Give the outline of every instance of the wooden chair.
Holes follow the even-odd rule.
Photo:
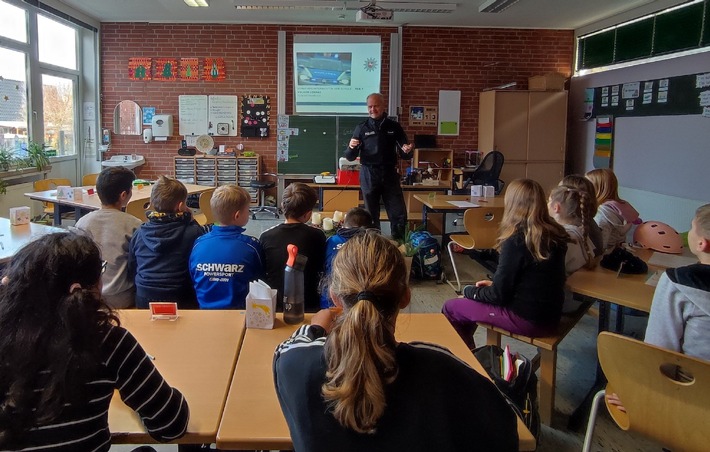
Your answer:
[[[199,200],[199,207],[200,213],[194,215],[193,217],[200,225],[205,226],[203,225],[214,223],[210,202],[214,192],[214,189],[211,189],[200,193]]]
[[[82,186],[95,186],[99,173],[94,173],[92,174],[87,174],[83,176],[82,181]]]
[[[535,370],[540,369],[538,397],[541,423],[550,426],[554,409],[556,377],[557,350],[558,346],[566,336],[586,313],[594,302],[590,299],[581,304],[576,311],[563,314],[555,332],[549,336],[534,338],[512,333],[504,329],[481,322],[477,322],[478,325],[487,329],[487,344],[500,346],[502,335],[533,345],[538,348],[538,353],[531,361]]]
[[[41,179],[33,182],[33,189],[35,192],[52,190],[57,188],[59,186],[71,186],[72,184],[70,180],[66,178],[51,178],[47,179]],[[40,220],[42,220],[49,216],[53,216],[54,212],[54,203],[48,202],[43,202],[43,214]],[[62,211],[62,214],[67,213],[72,213],[74,209],[66,208],[66,212]]]
[[[475,248],[483,249],[494,248],[498,233],[498,227],[502,218],[504,207],[491,208],[487,207],[468,208],[464,213],[464,226],[467,234],[455,234],[450,236],[450,241],[447,246],[457,283],[456,288],[451,282],[447,280],[450,286],[458,293],[461,291],[461,284],[454,258],[453,246],[457,245],[469,251]]]
[[[127,205],[125,211],[127,213],[134,216],[144,222],[148,221],[147,220],[146,212],[151,209],[150,201],[146,199],[142,199],[140,200],[131,200]]]
[[[631,338],[608,332],[601,332],[597,341],[599,361],[608,381],[606,392],[616,393],[626,409],[626,413],[606,402],[611,417],[621,429],[638,433],[653,440],[674,451],[694,451],[707,450],[710,437],[706,425],[710,417],[710,362],[702,360],[651,345]],[[595,397],[585,439],[583,451],[590,450],[599,402],[604,398],[605,391],[601,390]]]

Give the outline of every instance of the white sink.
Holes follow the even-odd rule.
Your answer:
[[[109,160],[105,160],[100,163],[104,167],[115,167],[122,166],[129,169],[132,169],[145,164],[145,160],[143,156],[139,155],[113,155]]]

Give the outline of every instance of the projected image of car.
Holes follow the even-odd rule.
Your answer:
[[[299,85],[350,85],[351,81],[351,63],[352,59],[350,53],[297,53],[298,77],[298,81]]]

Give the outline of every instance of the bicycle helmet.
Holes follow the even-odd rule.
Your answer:
[[[646,221],[639,225],[636,229],[633,235],[634,245],[644,248],[652,249],[658,251],[667,253],[678,254],[682,253],[682,240],[679,234],[670,226],[664,223],[657,221]]]

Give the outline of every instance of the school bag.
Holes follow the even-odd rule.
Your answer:
[[[436,280],[440,278],[442,273],[441,260],[441,249],[438,241],[428,231],[418,231],[411,234],[410,241],[412,245],[417,251],[412,260],[412,275],[417,279],[431,279]]]
[[[512,381],[507,381],[502,377],[501,360],[505,350],[495,345],[486,345],[475,349],[473,353],[501,392],[505,395],[509,404],[537,440],[540,432],[540,420],[537,396],[537,377],[533,369],[531,361],[518,353],[517,359],[523,361],[517,369],[517,375]]]

